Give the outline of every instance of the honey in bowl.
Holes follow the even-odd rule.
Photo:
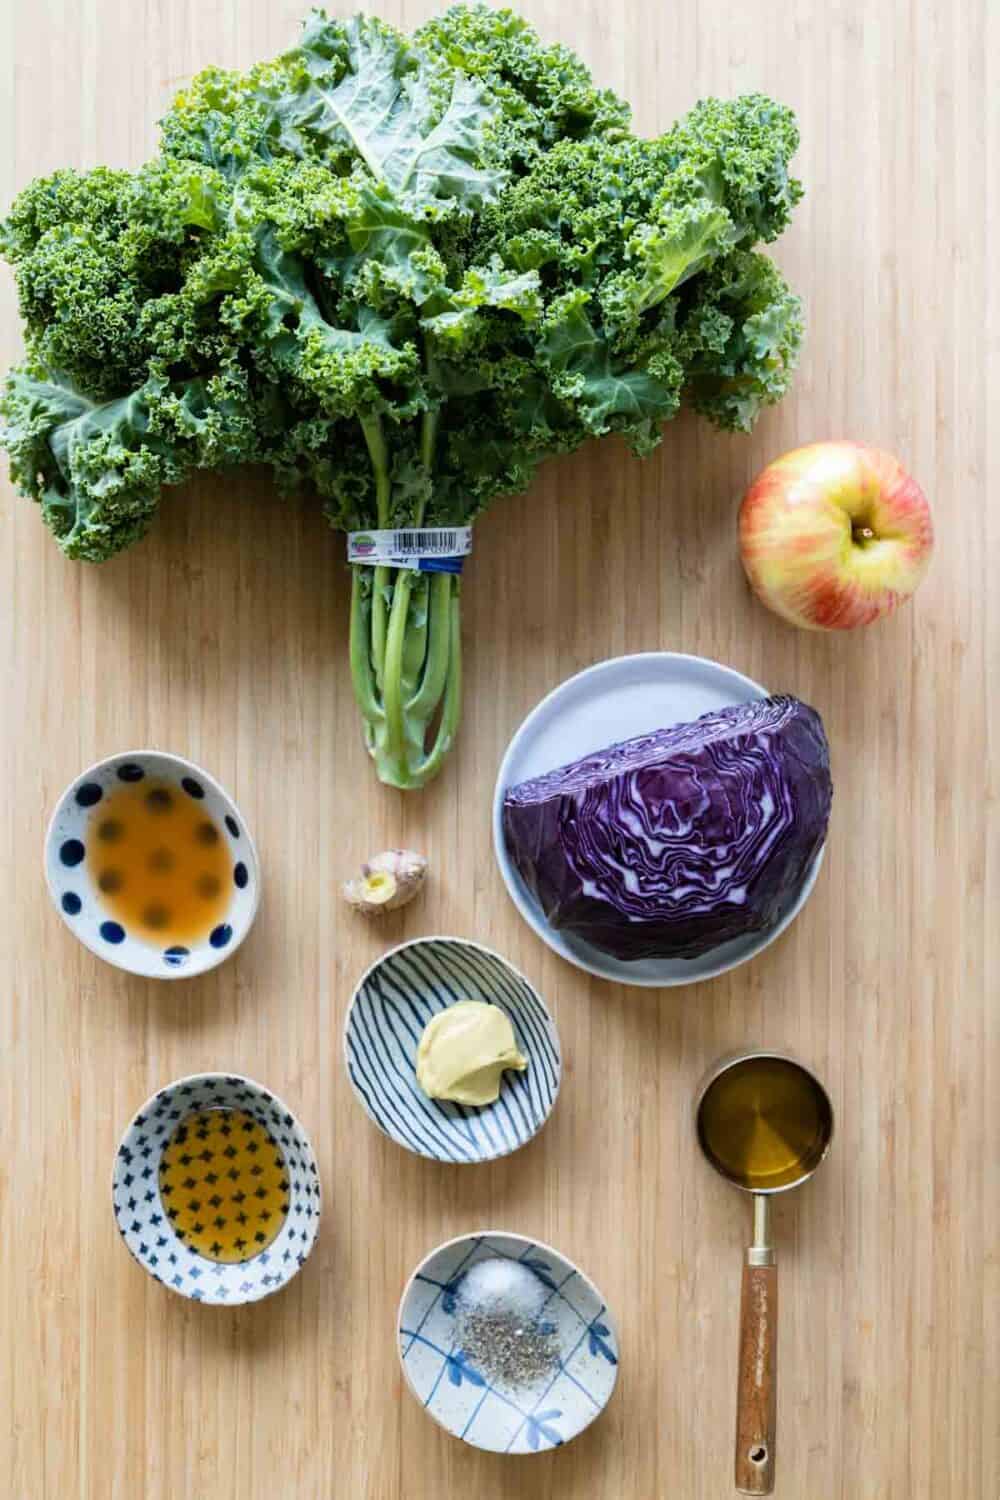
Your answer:
[[[725,1069],[709,1086],[698,1111],[698,1128],[702,1146],[712,1163],[730,1180],[752,1191],[763,1192],[793,1185],[809,1174],[822,1158],[833,1130],[828,1099],[807,1071],[784,1057],[754,1056]]]
[[[230,903],[233,874],[225,838],[199,802],[166,780],[146,779],[118,788],[95,810],[87,843],[88,867],[104,907],[128,932],[158,945],[192,944],[205,940],[224,919]]]
[[[252,1259],[273,1242],[287,1217],[289,1185],[281,1149],[263,1125],[243,1110],[218,1108],[190,1115],[178,1126],[164,1150],[159,1166],[159,1189],[164,1208],[178,1238],[193,1252],[218,1263],[237,1263]]]

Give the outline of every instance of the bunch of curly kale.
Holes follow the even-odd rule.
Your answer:
[[[787,168],[798,138],[791,112],[758,95],[702,103],[664,136],[646,141],[629,133],[629,111],[566,48],[545,45],[512,13],[459,5],[407,38],[376,19],[331,20],[312,12],[296,50],[242,74],[208,70],[180,95],[163,123],[160,155],[137,171],[61,171],[24,189],[0,231],[0,248],[15,268],[29,352],[0,399],[0,432],[17,486],[35,501],[68,557],[102,561],[145,534],[164,488],[195,471],[264,461],[283,485],[308,486],[340,529],[466,524],[498,494],[525,489],[541,459],[616,430],[642,455],[659,442],[661,427],[685,402],[723,428],[744,429],[786,390],[801,337],[800,306],[771,262],[752,248],[782,232],[801,190]],[[455,732],[461,699],[457,577],[355,566],[350,663],[369,746],[383,781],[408,788],[437,772]]]

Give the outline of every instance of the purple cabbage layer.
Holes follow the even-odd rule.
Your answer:
[[[550,924],[621,960],[696,958],[727,941],[773,928],[791,905],[826,836],[832,797],[828,744],[819,713],[794,697],[781,695],[737,705],[617,744],[506,791],[502,821],[509,854]]]

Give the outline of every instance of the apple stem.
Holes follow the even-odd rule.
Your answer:
[[[875,539],[875,534],[873,529],[867,525],[853,528],[853,539],[856,544],[861,544]]]

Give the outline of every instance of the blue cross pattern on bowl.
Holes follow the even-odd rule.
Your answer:
[[[399,1356],[409,1386],[428,1414],[454,1435],[473,1446],[492,1452],[531,1454],[562,1445],[583,1431],[607,1405],[615,1386],[618,1369],[618,1343],[610,1313],[598,1290],[579,1269],[550,1247],[517,1235],[486,1232],[463,1236],[438,1248],[420,1264],[403,1293],[398,1320]],[[536,1386],[520,1391],[497,1388],[478,1370],[458,1344],[456,1310],[461,1280],[469,1268],[480,1260],[499,1256],[520,1262],[534,1271],[549,1293],[541,1315],[557,1332],[560,1356],[555,1373]]]
[[[308,1137],[282,1101],[255,1082],[239,1076],[212,1073],[180,1079],[154,1095],[133,1119],[118,1149],[113,1172],[112,1195],[117,1226],[131,1254],[153,1278],[185,1298],[209,1304],[242,1304],[262,1299],[283,1287],[299,1271],[313,1248],[319,1229],[321,1202],[318,1168]],[[266,1249],[244,1262],[223,1264],[204,1257],[185,1244],[174,1231],[160,1194],[158,1178],[161,1154],[182,1121],[191,1115],[213,1109],[243,1110],[258,1121],[281,1149],[289,1185],[289,1209],[278,1235]]]

